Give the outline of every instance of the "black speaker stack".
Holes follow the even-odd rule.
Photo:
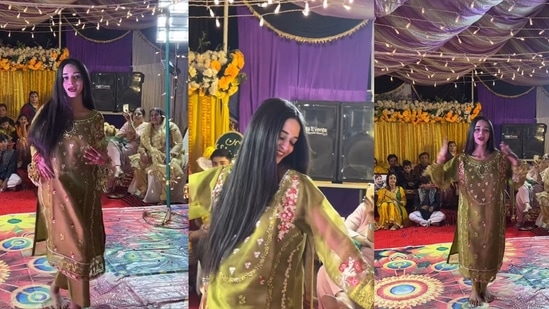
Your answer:
[[[547,130],[547,125],[542,123],[537,123],[535,124],[503,124],[501,130],[501,140],[506,143],[517,156],[522,159],[533,159],[534,155],[543,156],[545,152],[545,137]]]
[[[317,180],[331,181],[335,183],[354,182],[370,182],[373,178],[373,159],[372,154],[374,150],[373,134],[374,130],[373,115],[374,110],[373,103],[312,102],[298,101],[296,105],[302,113],[306,122],[306,129],[311,151],[311,161],[309,173],[310,177]]]
[[[144,81],[144,74],[140,72],[98,72],[91,74],[92,84],[92,93],[97,110],[102,111],[121,112],[124,104],[129,104],[130,110],[133,110],[138,107],[141,107],[142,97],[142,85]]]

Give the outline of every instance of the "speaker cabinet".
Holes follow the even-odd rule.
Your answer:
[[[545,152],[545,137],[547,130],[547,124],[538,123],[536,124],[502,124],[502,141],[509,145],[512,151],[521,159],[533,159],[534,155],[543,156]]]
[[[339,114],[339,106],[337,103],[321,102],[308,102],[306,103],[297,103],[297,107],[301,110],[306,122],[306,131],[310,147],[311,156],[311,160],[309,168],[309,176],[314,179],[319,180],[332,180],[337,166],[336,154],[338,150]]]
[[[537,123],[539,124],[524,125],[523,132],[523,152],[524,158],[528,159],[532,159],[537,154],[540,158],[544,155],[545,151],[545,137],[547,130],[547,124]]]
[[[92,78],[92,95],[95,102],[95,106],[97,110],[102,111],[116,111],[116,99],[117,77],[117,73],[92,73],[91,80]]]
[[[144,81],[144,74],[139,72],[120,72],[116,73],[112,72],[105,72],[101,73],[91,73],[92,85],[92,93],[97,110],[102,111],[121,112],[124,104],[129,104],[131,110],[141,106],[142,94],[142,85]]]
[[[339,183],[344,182],[371,182],[373,175],[373,103],[366,104],[362,103],[351,104],[336,102],[297,102],[296,105],[304,116],[306,124],[306,130],[311,150],[311,162],[308,175],[315,180],[327,180]]]
[[[515,154],[521,158],[523,153],[522,149],[523,145],[523,132],[521,124],[503,124],[501,129],[502,135],[501,140],[506,143]]]
[[[373,120],[374,108],[372,103],[367,105],[361,104],[341,104],[341,120],[339,158],[337,181],[368,182],[374,178],[373,168],[374,140],[373,141],[374,131]]]
[[[141,107],[142,99],[142,85],[144,81],[144,74],[140,72],[132,72],[130,73],[117,73],[116,110],[121,111],[124,104],[129,104],[131,111],[138,107]]]

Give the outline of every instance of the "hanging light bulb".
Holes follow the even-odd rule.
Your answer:
[[[307,2],[305,2],[305,7],[303,11],[302,12],[304,16],[308,16],[309,14],[309,3]]]
[[[262,15],[260,19],[259,25],[261,28],[264,24],[264,19]]]
[[[215,21],[216,25],[216,27],[220,28],[218,27],[220,27],[220,23],[218,18],[216,17]]]
[[[281,8],[281,4],[279,1],[278,4],[274,11],[274,14],[279,14]]]
[[[323,2],[323,8],[327,8],[328,6],[328,2],[329,1],[325,0]]]

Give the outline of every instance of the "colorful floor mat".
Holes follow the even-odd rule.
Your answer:
[[[105,257],[107,271],[103,276],[91,282],[91,294],[92,308],[160,308],[165,309],[174,308],[188,308],[188,255],[187,244],[188,240],[187,209],[186,205],[172,205],[171,220],[164,222],[166,206],[133,207],[104,209],[104,219],[107,238]],[[31,214],[17,214],[0,216],[0,309],[47,308],[51,303],[49,295],[49,286],[56,271],[48,263],[44,256],[31,256],[35,219],[35,213]]]
[[[456,264],[447,264],[446,260],[451,243],[439,244],[392,249],[375,250],[375,265],[376,277],[375,288],[376,296],[375,303],[377,308],[471,308],[468,302],[468,297],[471,291],[471,282],[462,278]],[[495,281],[488,286],[495,295],[497,299],[493,302],[475,308],[549,308],[549,258],[549,237],[531,237],[529,238],[514,238],[506,240],[506,249],[502,267]]]

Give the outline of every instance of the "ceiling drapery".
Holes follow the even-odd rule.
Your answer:
[[[155,8],[158,1],[102,0],[27,0],[25,1],[1,1],[0,8],[0,25],[3,30],[26,31],[43,31],[51,26],[51,31],[58,31],[59,12],[79,27],[91,28],[95,27],[122,30],[134,30],[152,27],[156,25],[156,14],[159,10]]]
[[[375,0],[375,76],[390,75],[411,83],[431,86],[457,82],[465,75],[471,75],[472,71],[486,83],[491,83],[502,80],[514,85],[532,86],[549,84],[549,17],[549,5],[546,0],[463,0],[441,1],[403,0]]]

